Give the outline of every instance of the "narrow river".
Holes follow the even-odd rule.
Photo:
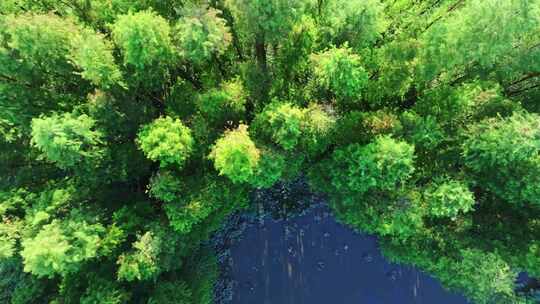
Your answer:
[[[229,303],[236,304],[399,304],[419,303],[434,304],[467,304],[465,297],[445,291],[437,281],[428,275],[413,268],[389,263],[382,256],[378,248],[376,237],[359,234],[336,222],[326,207],[319,206],[310,209],[306,213],[287,220],[262,219],[244,229],[240,238],[229,245],[230,251],[227,261],[227,276],[231,282]]]

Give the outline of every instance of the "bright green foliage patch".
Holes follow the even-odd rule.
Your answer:
[[[141,11],[143,12],[131,13],[120,16],[112,27],[112,34],[115,42],[121,49],[123,53],[124,63],[135,66],[138,70],[142,70],[146,67],[164,62],[168,62],[172,53],[172,42],[170,37],[171,29],[168,21],[151,11]]]
[[[165,167],[171,165],[181,168],[188,158],[193,148],[194,143],[190,129],[185,126],[180,120],[169,117],[162,117],[143,127],[138,135],[138,144],[148,158],[152,160],[160,162],[160,166]]]
[[[473,194],[466,185],[461,182],[450,180],[446,181],[438,182],[429,187],[424,194],[428,205],[430,214],[436,217],[456,217],[461,212],[465,213],[471,211],[475,202]]]
[[[207,60],[211,59],[212,55],[219,55],[224,53],[231,42],[231,35],[224,19],[219,17],[220,11],[213,8],[194,8],[186,9],[185,16],[180,19],[177,24],[175,30],[177,34],[178,45],[181,55],[187,59],[196,63],[201,63]]]
[[[256,118],[253,124],[257,134],[261,135],[271,142],[278,145],[282,149],[286,151],[291,151],[300,148],[305,150],[309,153],[320,152],[325,150],[328,143],[328,138],[334,126],[335,120],[318,105],[312,104],[306,108],[300,108],[289,103],[273,102],[264,109]]]
[[[57,164],[61,168],[70,168],[85,160],[99,157],[100,153],[101,134],[94,130],[95,121],[90,117],[84,114],[77,116],[70,113],[61,115],[55,114],[51,116],[32,119],[32,144],[40,150],[46,159]]]
[[[113,85],[121,84],[122,77],[121,73],[115,63],[112,51],[112,44],[102,36],[89,30],[85,30],[73,42],[73,48],[71,57],[74,63],[82,69],[81,76],[90,81],[99,87],[107,88]]]
[[[346,46],[342,48],[333,48],[321,53],[312,56],[311,59],[314,66],[314,73],[318,83],[324,88],[332,92],[338,98],[338,102],[356,102],[360,101],[362,92],[368,81],[368,74],[362,65],[361,58]]]
[[[85,222],[71,221],[62,223],[54,221],[49,224],[43,226],[41,230],[34,238],[25,240],[21,254],[23,258],[25,271],[30,272],[39,277],[52,277],[57,274],[64,275],[77,271],[83,261],[96,257],[101,237],[99,236],[104,233],[104,229],[100,224],[92,225]]]
[[[527,303],[527,294],[513,291],[516,272],[540,277],[540,0],[323,0],[226,0],[204,1],[162,0],[66,1],[0,0],[0,277],[0,303],[184,303],[211,304],[214,282],[219,277],[215,256],[205,244],[231,213],[251,208],[249,192],[304,177],[314,192],[324,194],[337,219],[354,229],[377,235],[386,256],[395,262],[411,264],[437,278],[447,288],[460,292],[476,303]]]
[[[160,253],[160,244],[161,240],[150,232],[147,232],[139,237],[137,241],[133,243],[133,247],[134,251],[120,256],[117,263],[120,265],[118,269],[118,279],[127,281],[153,279],[156,276],[159,270],[158,265],[158,256]]]
[[[496,118],[483,121],[471,126],[466,135],[466,140],[463,144],[463,153],[467,167],[477,178],[480,186],[484,187],[513,203],[525,202],[540,203],[540,193],[536,181],[540,172],[540,160],[539,156],[540,146],[540,117],[535,114],[525,114],[517,113],[506,119]],[[519,176],[519,179],[509,179],[510,176]]]
[[[245,182],[252,176],[259,163],[260,153],[254,143],[250,138],[247,129],[246,125],[241,125],[235,130],[227,131],[216,143],[209,157],[214,161],[214,165],[220,174],[226,176],[236,183]]]
[[[375,142],[364,146],[356,144],[351,145],[341,150],[336,150],[333,155],[330,167],[331,180],[334,187],[343,191],[362,194],[375,189],[386,191],[394,189],[405,182],[411,175],[414,169],[413,147],[403,142],[399,142],[389,137],[378,137]]]

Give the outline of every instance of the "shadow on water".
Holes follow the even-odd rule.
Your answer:
[[[358,304],[407,304],[411,303],[464,304],[468,303],[463,296],[451,293],[443,289],[435,279],[411,267],[388,263],[380,254],[375,236],[359,234],[336,222],[327,207],[319,202],[301,214],[287,218],[274,215],[250,219],[242,214],[233,220],[237,235],[229,238],[224,242],[226,249],[220,258],[224,270],[217,303],[248,304],[260,303],[265,304]]]

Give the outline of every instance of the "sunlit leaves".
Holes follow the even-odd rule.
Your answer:
[[[540,16],[535,9],[539,6],[537,1],[510,0],[506,1],[494,0],[470,1],[455,14],[441,22],[437,22],[430,27],[421,38],[422,43],[420,59],[422,63],[418,65],[418,73],[420,82],[429,82],[438,76],[448,81],[466,71],[477,69],[480,74],[492,70],[508,56],[514,56],[520,53],[520,49],[516,47],[521,43],[525,35],[540,24]]]
[[[23,64],[43,72],[47,73],[64,70],[68,68],[66,58],[69,53],[71,44],[70,42],[72,35],[77,34],[78,27],[71,21],[57,17],[53,15],[42,15],[26,14],[17,16],[11,15],[7,16],[5,21],[6,27],[3,31],[5,31],[9,38],[7,44],[11,49],[15,50],[18,57],[22,59]]]
[[[528,202],[539,203],[540,199],[537,180],[540,170],[540,160],[539,156],[540,144],[540,118],[534,114],[527,114],[517,113],[506,119],[497,118],[485,120],[470,127],[466,135],[466,139],[462,145],[465,164],[478,180],[480,186],[484,187],[512,203]]]
[[[264,131],[271,133],[272,140],[281,146],[283,149],[288,150],[294,149],[299,142],[302,132],[302,127],[304,114],[302,109],[287,103],[283,103],[270,107],[263,113],[264,117],[258,118],[265,120],[268,124]]]
[[[314,66],[314,73],[316,77],[317,84],[328,90],[336,96],[340,102],[359,102],[362,92],[368,81],[368,74],[361,64],[361,58],[346,47],[340,48],[332,48],[322,53],[312,55],[311,59]]]
[[[258,165],[253,175],[248,182],[256,188],[268,188],[272,186],[280,180],[285,169],[288,164],[284,156],[280,154],[270,150],[263,150],[261,154],[260,160]]]
[[[201,63],[210,59],[212,55],[219,55],[225,52],[231,42],[232,37],[226,24],[225,20],[219,17],[220,11],[213,8],[196,8],[185,9],[185,15],[178,22],[174,30],[176,34],[174,38],[178,40],[179,53],[186,59],[196,63]]]
[[[63,169],[71,168],[83,161],[99,158],[102,152],[101,141],[101,134],[94,130],[94,120],[84,114],[77,116],[70,113],[60,114],[54,114],[47,117],[35,118],[32,122],[32,144],[41,151],[43,156],[48,160],[56,164]]]
[[[137,241],[133,243],[133,251],[129,253],[120,256],[117,262],[119,264],[118,277],[121,280],[129,281],[138,280],[146,280],[155,278],[159,271],[158,256],[160,253],[161,239],[157,237],[151,232],[147,232],[140,236],[139,236]]]
[[[287,152],[301,147],[308,153],[323,151],[326,146],[329,135],[334,125],[335,119],[327,113],[317,104],[313,104],[306,108],[301,108],[288,103],[274,102],[265,108],[257,117],[254,123],[257,132],[267,137],[274,143],[278,145]]]
[[[538,0],[399,0],[395,1],[287,0],[162,1],[100,0],[55,1],[8,0],[0,3],[0,165],[7,173],[0,175],[0,257],[21,264],[6,272],[0,262],[1,284],[0,302],[27,303],[32,301],[78,303],[210,303],[217,268],[208,258],[201,258],[200,246],[233,212],[249,205],[249,192],[308,175],[313,191],[325,193],[337,218],[355,229],[373,233],[396,250],[391,255],[438,276],[447,287],[459,289],[478,303],[513,303],[511,268],[538,275],[537,213],[540,200],[540,127],[538,114],[539,44],[540,6]]]
[[[386,26],[387,21],[383,13],[384,4],[377,0],[357,1],[339,0],[323,1],[323,13],[321,17],[325,21],[323,30],[328,37],[330,41],[334,41],[339,44],[347,42],[354,48],[360,48],[368,46],[375,42],[380,36]]]
[[[260,153],[254,143],[249,136],[246,125],[241,125],[235,130],[227,131],[215,144],[209,157],[214,161],[214,166],[219,173],[226,176],[235,183],[246,182],[253,174],[259,162]]]
[[[159,64],[163,64],[170,61],[172,53],[171,30],[169,23],[162,17],[151,11],[142,11],[135,13],[129,13],[126,15],[119,16],[117,20],[112,27],[112,32],[114,41],[122,50],[125,64],[132,65],[141,71],[146,67]]]
[[[448,217],[455,218],[460,213],[466,213],[472,210],[475,200],[472,192],[468,189],[467,185],[455,180],[449,180],[445,181],[441,181],[434,184],[429,187],[424,194],[427,201],[430,214],[436,217]]]
[[[114,61],[111,43],[101,35],[88,30],[84,30],[74,39],[71,53],[71,57],[74,63],[82,69],[81,76],[89,80],[97,86],[106,89],[113,85],[120,83],[122,76]]]
[[[42,14],[26,14],[17,16],[9,15],[2,21],[7,25],[4,30],[6,37],[0,36],[8,47],[5,51],[5,55],[21,58],[16,62],[8,62],[9,57],[3,58],[0,54],[0,60],[6,60],[3,68],[5,73],[20,73],[24,70],[16,71],[15,68],[23,66],[29,69],[35,69],[35,71],[28,71],[25,76],[31,76],[35,79],[35,73],[39,72],[41,78],[62,77],[68,77],[67,73],[75,73],[75,68],[80,69],[81,76],[99,87],[107,88],[120,82],[122,77],[119,70],[114,61],[112,45],[103,35],[75,23],[70,19],[64,19],[54,15]]]
[[[23,249],[21,253],[24,260],[24,270],[33,274],[39,277],[52,277],[58,274],[65,275],[78,270],[81,263],[92,258],[96,257],[99,246],[99,241],[104,230],[102,226],[98,224],[89,224],[80,220],[60,222],[55,220],[49,224],[43,226],[39,232],[33,237],[25,239],[22,243]]]
[[[194,142],[191,133],[190,129],[185,126],[180,120],[169,117],[162,117],[143,127],[138,135],[137,143],[148,158],[154,161],[159,161],[162,167],[172,165],[182,168],[192,151]]]
[[[226,0],[225,3],[246,35],[253,39],[255,35],[259,39],[267,39],[273,43],[290,31],[293,24],[300,16],[305,4],[301,1],[297,1],[293,2],[285,0]]]
[[[362,194],[374,189],[381,190],[390,191],[402,184],[410,177],[414,170],[414,148],[410,145],[404,142],[400,142],[388,137],[378,137],[373,143],[363,146],[357,144],[353,144],[344,148],[336,150],[333,154],[331,164],[329,168],[331,176],[331,182],[338,192],[344,191]]]

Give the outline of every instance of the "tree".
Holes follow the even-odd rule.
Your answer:
[[[533,59],[528,54],[529,40],[523,35],[538,25],[540,19],[535,2],[527,2],[516,0],[501,2],[497,0],[473,1],[463,6],[457,14],[440,22],[433,23],[425,32],[420,40],[423,45],[420,56],[421,64],[417,65],[420,81],[429,81],[439,76],[445,81],[451,81],[465,71],[465,74],[481,76],[498,68],[498,62],[506,61],[509,56],[519,56],[526,61]],[[519,65],[511,67],[518,70],[525,68]]]
[[[0,168],[0,302],[12,303],[212,303],[213,286],[219,275],[215,254],[208,251],[205,245],[231,214],[253,207],[250,193],[287,182],[307,179],[312,191],[327,198],[334,216],[350,228],[376,235],[391,261],[410,264],[433,275],[444,285],[479,303],[527,303],[522,293],[512,291],[516,272],[539,276],[540,159],[539,154],[540,42],[540,0],[363,0],[227,0],[205,1],[159,0],[132,1],[122,0],[0,0]],[[305,206],[291,199],[287,211]]]
[[[112,26],[112,34],[115,42],[121,49],[123,53],[124,64],[134,66],[139,72],[143,72],[145,68],[151,68],[153,65],[166,63],[170,61],[173,50],[172,42],[170,37],[171,33],[171,29],[166,19],[151,11],[143,11],[135,13],[130,13],[120,16]]]
[[[436,217],[449,217],[454,218],[461,212],[465,213],[471,211],[475,202],[473,194],[466,185],[461,182],[452,180],[443,180],[433,184],[426,190],[424,194],[426,198],[430,214]]]
[[[90,30],[84,30],[80,35],[73,40],[73,48],[70,57],[77,67],[82,70],[81,75],[84,79],[91,81],[94,85],[106,89],[114,85],[124,85],[122,81],[122,75],[114,60],[112,52],[113,48],[110,42],[101,35],[97,34]]]
[[[461,261],[453,261],[441,260],[437,266],[441,272],[436,271],[439,278],[451,288],[458,290],[465,290],[470,297],[478,303],[490,303],[494,301],[503,301],[503,299],[512,303],[510,299],[513,298],[513,288],[516,275],[504,261],[499,258],[496,254],[490,253],[485,253],[478,250],[465,250],[461,252]],[[444,265],[449,262],[451,265]]]
[[[273,102],[266,107],[256,118],[253,124],[256,133],[262,137],[266,137],[267,141],[274,143],[286,151],[291,151],[300,149],[305,150],[308,154],[325,151],[327,141],[334,126],[335,120],[318,105],[312,104],[306,108],[301,108],[290,103],[277,102]]]
[[[538,192],[535,181],[540,171],[538,154],[539,148],[539,119],[536,114],[516,113],[507,119],[496,118],[482,121],[471,126],[465,136],[466,140],[462,143],[463,155],[465,164],[481,186],[512,203],[517,204],[528,203],[539,204]]]
[[[93,130],[95,122],[93,119],[84,114],[77,116],[70,113],[66,113],[61,115],[56,114],[46,117],[36,118],[32,120],[32,144],[41,151],[44,158],[54,163],[63,169],[71,168],[79,164],[84,161],[89,161],[99,159],[103,151],[101,145],[101,135],[98,131]]]
[[[189,304],[193,303],[191,299],[192,299],[192,292],[187,284],[183,281],[177,281],[175,282],[164,282],[159,285],[155,290],[153,294],[148,303],[151,304],[162,304],[160,303],[169,304]]]
[[[367,84],[368,80],[368,74],[361,64],[361,58],[350,50],[346,44],[343,48],[333,48],[321,53],[312,55],[311,60],[314,67],[314,73],[317,82],[320,86],[336,96],[341,107],[345,106],[349,103],[355,103],[361,100],[362,91]]]
[[[196,103],[198,109],[203,116],[211,125],[222,126],[229,124],[237,123],[243,119],[246,109],[246,93],[240,79],[238,79],[221,84],[220,88],[212,89],[199,96]]]
[[[119,280],[133,281],[134,280],[148,280],[157,277],[159,271],[158,260],[160,252],[160,245],[161,239],[157,237],[151,232],[147,232],[140,236],[137,241],[133,243],[134,252],[119,256],[117,263],[119,264],[118,275]]]
[[[246,182],[253,174],[259,163],[260,153],[259,151],[249,136],[246,125],[241,125],[235,130],[227,131],[215,144],[209,157],[214,161],[215,168],[221,175],[225,175],[235,183]]]
[[[194,143],[190,129],[183,124],[179,119],[174,119],[170,117],[161,117],[149,124],[144,126],[139,133],[137,141],[141,149],[149,159],[160,162],[161,167],[173,165],[177,167],[182,168],[192,151]]]
[[[198,7],[193,7],[185,10],[184,15],[177,23],[174,30],[177,34],[178,45],[181,56],[197,64],[207,61],[214,55],[222,55],[227,49],[231,42],[231,35],[224,19],[217,16],[222,13],[214,8]]]
[[[344,43],[349,43],[353,48],[357,49],[370,46],[378,39],[385,29],[387,21],[383,15],[384,6],[382,2],[378,0],[362,1],[348,1],[338,0],[336,1],[321,1],[317,9],[320,10],[318,17],[324,21],[324,26],[323,31],[325,35],[329,36],[329,40],[333,41],[340,45]]]
[[[104,232],[104,228],[99,224],[89,224],[83,221],[74,221],[60,222],[54,219],[50,224],[44,225],[34,237],[23,240],[21,255],[24,261],[24,270],[33,274],[39,277],[47,277],[51,278],[56,275],[65,275],[77,271],[81,262],[97,257],[100,238]]]
[[[151,179],[149,186],[149,192],[150,196],[165,202],[172,202],[178,199],[181,195],[184,189],[184,186],[181,180],[178,179],[172,172],[166,171],[157,172]]]
[[[405,142],[399,142],[389,137],[385,136],[377,138],[374,142],[364,146],[353,144],[334,152],[332,156],[332,161],[329,165],[331,180],[333,186],[339,192],[343,191],[362,194],[374,189],[385,191],[390,191],[402,184],[404,184],[414,171],[414,148]]]

